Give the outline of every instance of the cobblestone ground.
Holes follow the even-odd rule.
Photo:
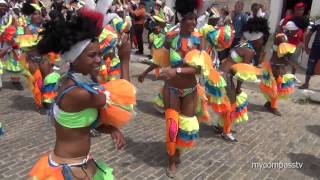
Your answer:
[[[182,163],[179,167],[179,172],[184,180],[194,179],[198,180],[207,179],[258,179],[320,179],[320,114],[320,106],[316,104],[299,104],[291,101],[281,102],[279,107],[284,117],[276,117],[264,110],[263,106],[264,102],[257,89],[257,85],[251,84],[244,87],[250,98],[250,121],[246,124],[235,127],[240,142],[236,144],[231,144],[224,141],[213,130],[211,126],[215,119],[214,115],[209,122],[201,125],[200,132],[200,138],[195,149],[187,152],[182,156]],[[138,84],[136,75],[147,66],[133,61],[131,68],[132,82],[136,85],[138,98],[137,115],[123,130],[126,137],[127,145],[123,151],[116,151],[109,135],[104,135],[98,138],[93,138],[92,145],[92,153],[96,159],[102,159],[113,168],[116,179],[167,179],[165,172],[166,161],[165,142],[165,122],[163,117],[154,110],[151,101],[163,82],[153,81],[154,76],[149,76],[143,84]],[[46,116],[40,114],[36,111],[31,94],[28,90],[20,91],[15,90],[8,81],[8,77],[4,76],[4,88],[0,93],[0,119],[5,129],[5,135],[0,137],[0,179],[25,179],[29,170],[42,153],[47,152],[53,148],[55,137],[54,131]],[[301,169],[261,169],[252,167],[252,163],[268,163],[271,162],[295,162],[304,163]],[[315,80],[312,87],[319,87]]]

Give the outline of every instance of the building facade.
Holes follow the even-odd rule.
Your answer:
[[[293,2],[295,0],[244,0],[245,5],[244,10],[246,12],[250,12],[252,2],[253,3],[258,2],[264,5],[266,9],[269,13],[269,20],[272,34],[274,32],[275,32],[276,28],[282,17],[286,9],[290,7],[289,4]],[[303,0],[307,3],[310,3],[309,7],[311,7],[310,10],[310,16],[312,17],[316,16],[320,16],[320,0]],[[205,3],[208,4],[214,3],[221,7],[224,6],[228,6],[230,11],[234,10],[234,5],[237,0],[205,0]],[[175,6],[174,5],[175,0],[166,0],[166,4],[171,7]]]

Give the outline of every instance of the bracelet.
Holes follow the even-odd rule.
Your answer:
[[[182,72],[182,71],[181,67],[177,67],[179,68],[176,68],[176,72],[177,74],[181,74]]]
[[[110,95],[110,92],[108,91],[104,91],[103,94],[105,94],[106,100],[106,102],[103,108],[106,108],[108,104],[109,105],[111,101]]]

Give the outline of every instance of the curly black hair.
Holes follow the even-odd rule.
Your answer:
[[[182,16],[188,15],[189,14],[193,12],[196,8],[197,4],[196,0],[176,0],[175,5],[175,10]]]
[[[22,7],[21,11],[24,15],[29,16],[33,14],[36,10],[31,4],[32,3],[25,2],[27,3],[23,3],[23,7]]]
[[[41,39],[37,46],[37,49],[40,54],[46,54],[50,52],[61,53],[68,51],[72,46],[78,42],[88,39],[96,40],[97,36],[98,28],[96,28],[96,22],[89,18],[85,16],[78,13],[78,14],[72,16],[71,19],[67,20],[63,18],[48,21],[43,25],[44,29],[40,34]]]
[[[302,17],[295,17],[290,21],[293,21],[299,28],[304,30],[307,29],[310,24],[310,22],[308,18],[304,16]]]
[[[260,32],[264,34],[264,45],[267,42],[270,34],[269,30],[270,30],[269,24],[267,19],[259,17],[255,17],[257,18],[252,18],[247,21],[247,23],[243,26],[242,31],[243,32],[250,32],[248,33],[256,32]]]

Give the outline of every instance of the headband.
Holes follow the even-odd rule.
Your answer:
[[[304,8],[305,6],[303,2],[299,2],[301,3],[297,3],[294,7],[294,9]]]
[[[253,32],[251,33],[247,31],[243,33],[243,37],[244,36],[246,40],[250,41],[254,41],[260,39],[264,34],[261,32]]]
[[[89,17],[89,18],[97,20],[97,25],[98,27],[102,27],[105,25],[107,17],[106,13],[107,11],[110,7],[112,3],[112,0],[99,0],[97,4],[92,0],[84,0],[85,5],[86,6],[78,11],[85,16]],[[71,47],[71,49],[65,52],[61,56],[63,60],[67,62],[72,63],[76,60],[88,45],[91,41],[91,39],[87,39],[82,41],[78,42]],[[69,2],[71,1],[69,0],[65,0],[65,1]]]
[[[62,56],[61,56],[64,61],[71,63],[73,63],[80,55],[88,45],[91,41],[90,39],[86,39],[86,40],[81,41],[72,46],[70,50],[63,53]]]

